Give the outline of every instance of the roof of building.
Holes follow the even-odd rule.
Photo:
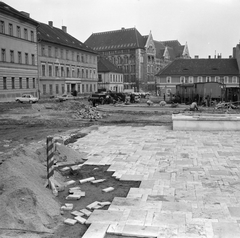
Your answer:
[[[99,56],[98,59],[98,72],[103,72],[103,73],[107,72],[122,73],[123,73],[122,70],[121,70],[112,63],[105,57],[103,56]]]
[[[66,32],[65,32],[61,29],[42,23],[39,23],[39,25],[37,29],[38,33],[38,40],[43,41],[49,42],[65,46],[70,47],[81,50],[97,54],[96,53],[93,49],[88,46],[75,38]]]
[[[161,70],[157,75],[157,76],[166,75],[180,75],[184,76],[189,75],[200,75],[198,76],[205,75],[215,75],[213,76],[220,75],[237,75],[239,74],[239,70],[238,66],[237,61],[236,59],[225,59],[219,58],[205,59],[184,59],[180,58],[182,59],[176,59],[172,62],[166,67]]]
[[[28,13],[19,11],[13,8],[5,3],[1,1],[0,2],[0,12],[4,14],[9,15],[22,21],[23,22],[27,22],[36,26],[38,25],[38,22],[31,18],[30,19],[30,15]]]
[[[144,48],[146,40],[144,38],[138,31],[136,28],[129,28],[127,29],[123,28],[120,30],[110,31],[106,32],[94,33],[85,41],[85,43],[97,51],[107,51],[112,50],[127,49],[131,49]]]

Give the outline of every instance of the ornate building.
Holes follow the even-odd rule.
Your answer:
[[[37,96],[38,86],[37,56],[37,49],[36,28],[38,24],[35,20],[31,19],[28,13],[18,11],[6,4],[0,1],[0,52],[1,50],[0,59],[0,101],[13,100],[24,93],[30,93]]]
[[[160,42],[154,40],[151,33],[146,36],[142,36],[136,28],[129,28],[127,29],[123,28],[120,30],[110,31],[108,32],[94,33],[84,42],[96,51],[105,56],[113,63],[124,72],[124,89],[133,89],[137,91],[141,90],[146,91],[156,91],[156,83],[155,74],[163,67],[176,58],[181,57],[185,57],[189,58],[189,55],[187,46],[182,46],[178,41]]]

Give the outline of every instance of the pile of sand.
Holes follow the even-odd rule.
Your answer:
[[[22,230],[28,230],[32,232],[31,237],[40,237],[39,234],[51,233],[53,228],[55,228],[61,219],[60,212],[60,204],[56,201],[52,191],[44,186],[46,179],[46,167],[37,159],[38,157],[35,152],[30,149],[20,148],[8,155],[8,158],[0,167],[0,237],[25,237]]]

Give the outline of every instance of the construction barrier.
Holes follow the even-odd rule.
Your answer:
[[[54,149],[55,151],[54,138],[49,136],[47,138],[47,174],[48,184],[51,189],[51,183],[50,181],[52,177],[53,179],[54,173]]]

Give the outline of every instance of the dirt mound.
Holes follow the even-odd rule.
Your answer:
[[[51,191],[44,187],[46,180],[46,167],[37,160],[35,160],[36,154],[30,150],[20,148],[7,156],[10,157],[4,161],[0,168],[0,237],[21,237],[20,234],[25,230],[33,232],[34,236],[31,237],[41,237],[35,233],[51,233],[52,229],[58,224],[60,217],[59,204],[55,199]]]

